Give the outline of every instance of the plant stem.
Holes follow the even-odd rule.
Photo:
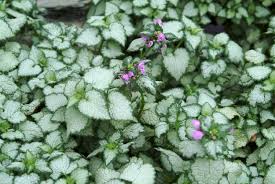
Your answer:
[[[141,102],[138,114],[138,119],[140,119],[140,117],[143,111],[145,104],[144,95],[142,91],[141,94],[141,100],[140,104]]]
[[[177,44],[176,49],[180,47],[179,46],[183,43],[184,39],[181,39],[179,43]]]

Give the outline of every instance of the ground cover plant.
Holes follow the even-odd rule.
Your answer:
[[[1,0],[0,5],[0,184],[7,184],[254,184],[275,184],[275,107],[274,103],[275,79],[275,26],[274,1],[270,0],[191,0],[91,0],[84,26],[69,25],[59,22],[51,22],[43,17],[47,10],[38,8],[35,0]]]

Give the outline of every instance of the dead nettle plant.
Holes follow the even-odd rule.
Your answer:
[[[180,184],[239,184],[244,183],[263,184],[273,184],[275,173],[274,155],[275,151],[274,101],[275,79],[275,46],[274,42],[275,20],[270,1],[221,1],[133,0],[113,0],[107,1],[93,0],[84,27],[79,27],[62,23],[52,23],[43,18],[35,0],[5,0],[0,2],[0,151],[0,181],[5,184],[124,184],[128,183],[137,184],[171,183]],[[204,30],[205,24],[223,25],[226,31],[213,35]]]

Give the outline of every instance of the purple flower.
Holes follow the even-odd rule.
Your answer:
[[[146,47],[148,48],[152,47],[154,42],[151,40],[146,43]]]
[[[149,38],[148,37],[148,36],[142,34],[141,37],[143,40],[144,41],[146,42]]]
[[[192,119],[192,124],[196,130],[200,130],[200,121],[195,119],[193,121]]]
[[[166,38],[164,34],[163,33],[159,33],[157,36],[157,42],[161,42],[166,40]]]
[[[140,71],[142,75],[145,75],[145,63],[146,62],[142,61],[140,62],[139,62],[137,67],[139,71]]]
[[[194,140],[201,140],[204,135],[205,134],[201,131],[199,130],[195,130],[192,132],[192,136]]]
[[[127,73],[123,74],[122,74],[121,78],[123,79],[121,80],[125,80],[123,81],[128,82],[130,79]]]
[[[121,75],[121,78],[124,82],[128,83],[131,78],[134,77],[134,73],[131,71],[127,72],[129,73],[125,73]]]
[[[163,24],[161,19],[159,18],[155,18],[157,19],[153,19],[155,20],[153,21],[155,25],[157,25],[162,26]]]
[[[130,78],[134,77],[134,73],[131,71],[128,72],[128,77]]]

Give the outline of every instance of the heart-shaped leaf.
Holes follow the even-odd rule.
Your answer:
[[[42,70],[40,66],[36,64],[33,60],[29,59],[27,59],[23,61],[22,62],[19,67],[18,74],[20,76],[31,76],[39,74]]]
[[[177,80],[179,80],[183,74],[184,74],[189,63],[189,59],[190,59],[188,52],[187,53],[186,49],[180,48],[174,52],[174,54],[171,53],[165,56],[163,61],[166,68],[171,75]]]

